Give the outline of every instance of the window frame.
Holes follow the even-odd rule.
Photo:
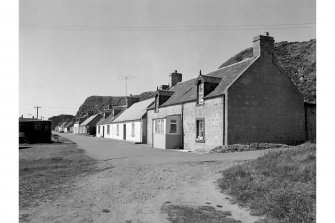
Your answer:
[[[204,143],[205,141],[205,119],[203,118],[196,118],[195,124],[196,126],[196,128],[195,141],[199,143]],[[199,123],[202,122],[202,129],[203,135],[202,140],[200,137],[199,139],[200,130],[198,124]]]
[[[178,120],[176,119],[170,119],[169,122],[169,133],[172,134],[178,134]],[[172,130],[171,126],[174,125],[175,125],[175,132],[171,132],[171,128]]]
[[[200,106],[200,105],[204,105],[204,101],[205,91],[204,93],[205,89],[204,89],[205,87],[205,83],[201,81],[200,80],[197,84],[197,102],[196,104]],[[202,91],[201,95],[200,93],[200,86],[202,90]],[[202,99],[201,101],[199,100]]]
[[[155,110],[154,110],[156,113],[159,112],[159,97],[160,96],[156,95],[155,100]]]
[[[158,118],[154,120],[155,130],[155,134],[164,134],[165,130],[164,132],[164,118]]]

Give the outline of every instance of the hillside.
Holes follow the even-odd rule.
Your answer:
[[[51,120],[51,128],[53,129],[61,122],[69,121],[73,120],[74,116],[73,115],[65,114],[60,114],[62,115],[54,116],[51,117],[47,120]]]
[[[87,98],[86,99],[83,104],[79,107],[79,109],[76,114],[77,118],[87,114],[92,115],[98,113],[99,111],[103,111],[103,108],[107,105],[125,105],[125,97],[123,96],[91,96]],[[139,95],[132,95],[135,97],[139,97],[140,101],[148,99],[154,97],[154,91],[147,91],[149,92],[144,92]]]
[[[274,55],[276,59],[280,65],[298,88],[304,96],[305,100],[309,102],[316,102],[316,41],[317,40],[313,39],[309,41],[299,42],[288,42],[286,41],[275,43]],[[229,59],[220,66],[220,68],[243,60],[244,59],[249,58],[253,56],[252,48],[251,47],[242,51]]]

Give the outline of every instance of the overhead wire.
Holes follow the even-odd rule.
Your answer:
[[[197,25],[199,26],[191,25],[165,26],[56,26],[48,25],[50,26],[44,25],[20,25],[21,28],[34,29],[53,29],[58,30],[56,29],[65,30],[100,30],[123,31],[154,31],[152,32],[159,31],[231,31],[248,30],[271,29],[292,29],[311,28],[315,28],[316,23],[300,23],[298,24],[275,24],[269,25],[271,24],[253,25],[249,24],[243,25],[224,25],[226,26],[218,25]]]

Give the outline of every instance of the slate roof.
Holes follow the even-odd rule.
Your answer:
[[[220,83],[219,84],[212,92],[208,94],[205,98],[209,98],[218,96],[223,94],[226,89],[241,75],[244,70],[252,64],[258,58],[249,58],[249,59],[230,65],[219,69],[215,71],[208,74],[206,75],[211,76],[218,77],[222,78]]]
[[[145,100],[135,103],[130,107],[125,110],[119,115],[114,119],[113,123],[117,122],[130,121],[137,120],[141,119],[144,114],[145,114],[148,107],[149,106],[154,103],[155,98],[152,98]]]
[[[66,124],[67,122],[64,122],[58,127],[63,128]]]
[[[100,115],[101,114],[97,114],[93,115],[86,119],[81,125],[82,126],[84,126],[90,124],[90,122],[96,118],[96,117]]]
[[[227,87],[231,85],[242,73],[245,69],[253,63],[257,58],[250,58],[245,60],[219,69],[202,76],[204,79],[208,79],[211,83],[213,81],[218,83],[219,78],[221,79],[218,85],[212,92],[208,94],[205,98],[209,98],[219,96],[223,94]],[[174,91],[171,97],[164,103],[159,107],[164,107],[168,106],[192,101],[196,101],[196,82],[198,79],[198,77],[184,82],[180,82],[174,86],[168,89],[168,91]],[[149,109],[154,109],[154,104],[148,108]]]
[[[223,78],[218,77],[203,75],[198,75],[200,76],[196,79],[198,80],[202,80],[206,82],[215,83],[220,83],[222,79]]]
[[[102,117],[97,123],[96,125],[102,125],[103,123],[106,119],[107,118]]]
[[[73,124],[73,121],[71,121],[67,123],[64,127],[64,128],[68,128],[72,126],[73,126],[74,122]]]

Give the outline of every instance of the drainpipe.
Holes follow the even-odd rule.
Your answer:
[[[228,91],[226,91],[224,95],[225,95],[224,100],[225,98],[224,103],[224,125],[225,123],[224,130],[224,145],[228,146]]]
[[[181,132],[182,142],[182,146],[184,150],[184,130],[183,132],[184,126],[183,128],[184,124],[183,126],[183,119],[184,109],[184,105],[182,102],[181,107],[181,122],[182,128]]]

